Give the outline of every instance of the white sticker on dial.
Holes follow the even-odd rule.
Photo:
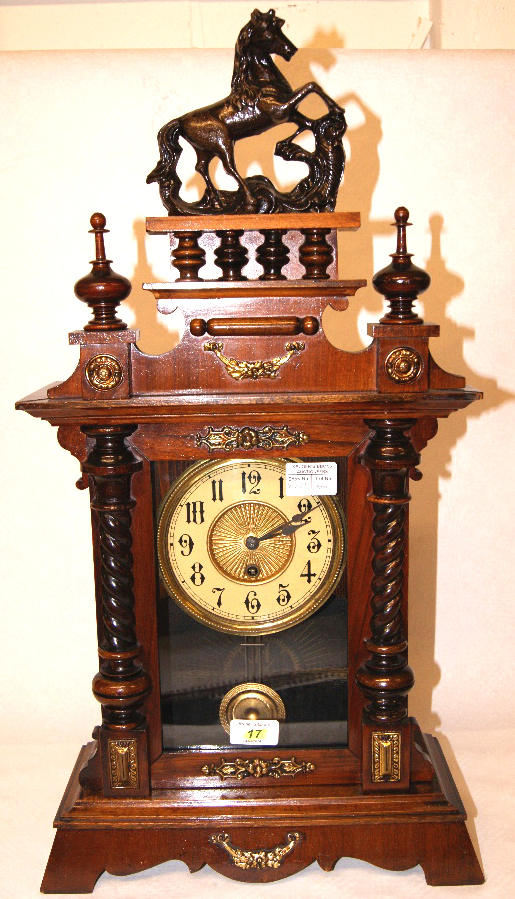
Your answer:
[[[321,462],[293,463],[287,462],[286,467],[286,496],[321,495],[337,495],[337,462]]]
[[[277,745],[279,737],[279,720],[254,720],[232,719],[230,723],[230,743],[238,745],[247,745],[251,746],[262,745]]]

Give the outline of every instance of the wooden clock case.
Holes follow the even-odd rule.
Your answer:
[[[351,856],[394,871],[422,865],[428,884],[479,884],[484,878],[465,826],[465,811],[436,738],[423,734],[407,711],[407,695],[415,679],[407,658],[408,484],[418,476],[419,453],[436,432],[438,420],[480,398],[480,394],[438,367],[428,350],[429,338],[438,336],[438,325],[424,323],[412,308],[418,294],[430,285],[427,274],[414,266],[406,247],[407,209],[396,211],[397,247],[390,265],[375,276],[374,285],[390,304],[381,321],[369,326],[370,346],[354,354],[336,349],[323,334],[322,313],[327,304],[342,312],[364,281],[337,281],[336,231],[359,228],[359,214],[250,215],[148,219],[148,232],[169,235],[176,281],[149,285],[163,314],[180,307],[185,317],[185,333],[175,350],[153,357],[138,350],[138,334],[117,318],[117,306],[130,292],[130,283],[112,271],[104,250],[105,218],[97,213],[91,218],[97,251],[91,274],[77,282],[76,294],[93,308],[92,321],[69,337],[80,349],[80,362],[69,380],[25,398],[17,407],[58,427],[58,442],[82,463],[81,486],[90,486],[100,667],[92,688],[102,707],[102,722],[79,756],[55,820],[57,832],[42,885],[47,893],[91,892],[102,871],[127,875],[171,859],[181,859],[194,872],[206,864],[230,878],[263,883],[293,874],[316,860],[328,872],[340,857]],[[338,459],[348,528],[348,557],[343,579],[348,598],[348,746],[246,749],[240,747],[163,751],[156,610],[158,584],[152,468],[155,462],[187,463],[219,457],[254,458]]]

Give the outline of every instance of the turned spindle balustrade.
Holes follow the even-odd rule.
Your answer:
[[[322,281],[337,277],[336,260],[336,230],[354,230],[360,226],[359,214],[353,213],[330,214],[326,213],[306,213],[302,218],[302,228],[297,215],[285,214],[226,216],[175,217],[147,219],[147,231],[152,234],[165,233],[170,234],[172,266],[177,272],[179,282],[217,280],[228,282],[250,280],[271,281],[298,279],[309,281]]]

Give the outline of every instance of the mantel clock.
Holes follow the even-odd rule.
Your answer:
[[[92,682],[103,718],[80,754],[55,821],[57,832],[42,886],[43,893],[91,892],[102,871],[125,875],[179,857],[195,872],[205,864],[233,879],[263,883],[291,875],[316,860],[328,872],[345,855],[398,871],[420,864],[429,884],[479,884],[484,879],[465,825],[465,812],[436,738],[423,734],[408,713],[407,695],[415,680],[407,655],[408,480],[419,478],[420,451],[435,434],[438,420],[480,398],[480,394],[437,366],[428,348],[440,327],[423,321],[413,306],[430,278],[413,263],[406,246],[407,208],[396,209],[397,245],[390,264],[373,278],[389,306],[380,321],[369,325],[370,345],[356,354],[337,349],[324,334],[321,315],[328,304],[343,313],[363,282],[337,279],[336,233],[359,228],[359,213],[332,212],[343,167],[344,112],[314,83],[294,91],[272,62],[271,53],[289,59],[296,47],[282,35],[282,21],[272,12],[254,13],[238,39],[231,94],[222,102],[171,121],[159,133],[160,161],[147,180],[156,181],[169,216],[147,219],[147,232],[170,239],[173,279],[148,285],[162,314],[181,308],[186,327],[177,347],[159,356],[146,355],[116,312],[132,285],[113,271],[104,251],[105,217],[98,212],[90,219],[97,249],[91,273],[77,281],[75,294],[92,308],[92,319],[69,339],[81,349],[78,367],[68,380],[23,399],[17,407],[58,427],[59,443],[81,462],[81,486],[90,490],[99,642],[99,669]],[[313,130],[315,149],[309,153],[291,138],[278,142],[279,156],[305,160],[310,174],[286,195],[262,177],[242,178],[234,165],[233,142],[284,121]],[[181,136],[194,145],[206,191],[196,204],[182,201],[176,168]],[[218,191],[209,178],[208,163],[216,155],[237,183],[237,191]],[[297,108],[308,93],[319,93],[328,111],[310,121]]]

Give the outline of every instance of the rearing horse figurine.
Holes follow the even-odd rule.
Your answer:
[[[241,30],[237,40],[230,96],[211,105],[188,113],[166,124],[157,134],[161,160],[147,178],[147,182],[159,182],[161,198],[169,214],[207,214],[215,212],[233,213],[240,212],[333,209],[345,162],[342,139],[346,127],[343,110],[313,81],[294,91],[272,60],[273,53],[289,61],[298,49],[282,32],[284,21],[271,9],[266,14],[255,9],[248,24]],[[298,158],[307,163],[311,174],[289,194],[281,194],[267,178],[258,176],[244,180],[237,170],[234,158],[234,142],[243,138],[259,134],[285,122],[297,124],[297,132],[277,145],[276,154],[288,159]],[[205,193],[198,203],[188,203],[179,197],[181,183],[176,170],[182,148],[179,142],[181,136],[196,150],[197,160],[195,167],[205,181]],[[218,191],[209,176],[209,164],[214,157],[219,158],[225,170],[238,184],[238,191]],[[318,94],[328,107],[328,115],[312,121],[298,110],[299,105],[308,94]],[[310,129],[315,136],[316,152],[311,154],[292,142],[298,133]]]

